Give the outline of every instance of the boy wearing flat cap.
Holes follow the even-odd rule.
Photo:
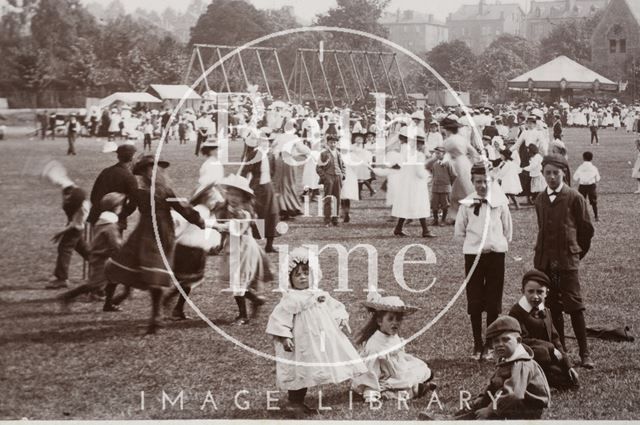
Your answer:
[[[485,390],[463,409],[456,413],[455,419],[460,420],[483,419],[540,419],[544,408],[549,407],[550,397],[550,390],[543,370],[533,358],[533,351],[527,346],[522,344],[521,329],[517,320],[508,316],[500,316],[487,328],[487,338],[491,340],[498,358],[497,367]]]
[[[539,363],[545,373],[550,386],[560,389],[575,388],[579,387],[578,374],[572,367],[571,361],[563,348],[558,334],[553,325],[550,310],[544,305],[551,283],[547,275],[540,271],[534,269],[527,272],[522,279],[522,291],[523,295],[517,303],[511,308],[509,315],[517,319],[521,327],[523,343],[530,347],[534,354],[534,360]]]
[[[461,200],[455,223],[455,236],[464,238],[463,251],[465,258],[465,275],[469,276],[466,288],[467,302],[467,309],[471,322],[474,345],[472,358],[479,360],[493,358],[492,350],[482,340],[482,315],[485,311],[487,328],[501,313],[505,265],[505,255],[512,238],[512,222],[507,199],[495,190],[489,193],[491,181],[483,162],[472,166],[471,177],[475,192]],[[488,227],[485,239],[484,232],[488,221]],[[473,267],[479,255],[479,260],[475,268]]]
[[[585,307],[582,299],[578,272],[580,260],[588,253],[594,233],[586,201],[579,192],[569,187],[563,180],[569,168],[565,158],[557,154],[544,156],[542,164],[547,187],[535,200],[535,206],[539,231],[535,246],[534,267],[549,276],[551,284],[547,301],[550,309],[554,325],[558,332],[562,346],[566,348],[564,337],[564,321],[563,312],[569,313],[578,344],[583,368],[592,369],[594,366],[588,348],[584,313]]]
[[[433,221],[434,226],[439,224],[438,215],[442,210],[442,219],[440,223],[443,227],[446,223],[449,205],[450,205],[450,196],[452,185],[456,178],[456,174],[451,163],[444,160],[445,150],[441,145],[434,148],[434,156],[425,162],[425,168],[432,173],[431,186],[431,200],[430,204],[432,209]]]

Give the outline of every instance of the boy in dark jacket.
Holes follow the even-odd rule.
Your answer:
[[[533,358],[533,353],[530,348],[522,344],[521,329],[517,320],[508,316],[500,316],[487,328],[487,339],[492,340],[494,349],[498,359],[497,368],[484,392],[477,397],[455,415],[455,419],[461,420],[480,419],[540,419],[544,408],[549,407],[550,397],[550,390],[543,371]]]
[[[550,310],[544,305],[551,283],[547,275],[537,270],[530,270],[523,276],[522,283],[523,296],[510,310],[509,315],[517,319],[522,330],[523,343],[530,347],[534,354],[534,360],[539,363],[545,373],[550,386],[561,389],[577,388],[579,385],[577,372],[573,368],[571,362],[567,354],[563,349],[558,333],[553,325]]]

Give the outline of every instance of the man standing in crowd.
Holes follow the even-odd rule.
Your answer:
[[[336,147],[339,137],[337,131],[332,132],[328,132],[326,136],[327,142],[327,148],[321,152],[320,159],[316,171],[320,179],[320,183],[324,185],[324,222],[326,226],[337,226],[338,222],[340,199],[341,186],[345,175],[345,168],[340,154]]]
[[[79,123],[77,122],[75,114],[71,114],[69,122],[67,125],[67,130],[68,148],[67,155],[76,155],[75,148],[75,142],[76,138],[79,128]]]

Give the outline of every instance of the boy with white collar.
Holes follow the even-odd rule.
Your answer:
[[[517,320],[508,316],[500,316],[487,328],[487,339],[492,341],[498,360],[496,371],[490,379],[489,384],[484,391],[462,410],[456,413],[455,419],[459,420],[482,419],[540,419],[544,408],[549,407],[550,397],[550,390],[543,371],[533,358],[533,353],[530,348],[522,344],[521,329]]]
[[[523,343],[530,347],[534,354],[534,360],[539,363],[545,373],[550,386],[561,389],[574,388],[579,387],[578,375],[572,366],[571,361],[563,348],[557,331],[553,325],[550,310],[545,307],[545,302],[551,282],[546,274],[534,269],[524,274],[522,281],[522,289],[523,295],[518,302],[511,308],[509,315],[517,319],[521,327]]]
[[[501,314],[505,264],[505,255],[512,238],[512,221],[506,197],[497,184],[492,184],[484,164],[480,163],[472,166],[471,177],[476,191],[460,202],[461,206],[458,211],[455,224],[455,236],[464,238],[463,251],[465,258],[465,275],[468,276],[472,269],[477,256],[480,256],[478,263],[468,281],[466,288],[467,300],[467,311],[470,316],[474,341],[473,358],[480,361],[483,357],[491,360],[494,354],[482,340],[482,313],[486,311],[487,315],[486,321],[487,327]],[[488,220],[487,238],[483,240],[485,225]]]

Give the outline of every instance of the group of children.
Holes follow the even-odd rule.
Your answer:
[[[282,293],[282,298],[269,317],[266,332],[273,337],[277,359],[276,378],[278,388],[289,392],[286,412],[298,417],[318,412],[304,402],[308,388],[351,380],[351,390],[360,395],[366,404],[386,399],[417,399],[434,390],[433,373],[425,362],[406,352],[400,333],[403,321],[419,308],[405,304],[398,296],[383,296],[372,291],[364,305],[371,317],[350,341],[346,334],[350,333],[349,316],[344,305],[316,286],[320,274],[317,259],[307,248],[297,248],[290,253],[288,263],[289,287]],[[486,389],[462,410],[454,414],[454,419],[539,419],[550,402],[550,388],[567,389],[579,387],[578,376],[551,320],[551,314],[545,303],[551,282],[547,275],[537,270],[531,270],[522,277],[522,297],[511,309],[508,316],[497,316],[487,328],[486,337],[494,351],[497,362],[496,369]],[[420,414],[423,419],[433,419],[431,412],[424,411]]]

